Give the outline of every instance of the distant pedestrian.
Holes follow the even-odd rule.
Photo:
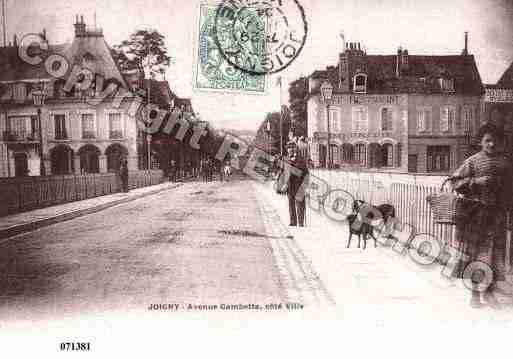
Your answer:
[[[170,163],[170,178],[172,182],[177,182],[177,167],[176,162],[175,160],[171,160]]]
[[[129,192],[128,185],[128,176],[129,178],[127,161],[125,158],[124,160],[122,160],[120,167],[120,177],[122,184],[122,189],[125,193]]]

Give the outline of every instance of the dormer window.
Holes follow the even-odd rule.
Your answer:
[[[453,92],[455,91],[454,86],[454,81],[453,79],[441,78],[439,80],[440,87],[442,91],[447,92]]]
[[[93,56],[90,52],[86,52],[83,56],[83,60],[87,62],[91,62],[95,60],[94,54]]]
[[[367,81],[367,75],[363,73],[358,73],[354,76],[353,91],[356,93],[366,93]]]

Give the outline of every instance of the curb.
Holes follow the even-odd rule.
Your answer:
[[[45,218],[26,223],[19,224],[0,230],[0,244],[12,237],[24,233],[31,232],[43,227],[73,219],[79,217],[98,212],[111,207],[121,204],[126,203],[167,190],[176,188],[181,186],[183,184],[175,184],[165,188],[161,188],[129,197],[115,200],[95,206],[87,208],[75,210],[50,217]]]

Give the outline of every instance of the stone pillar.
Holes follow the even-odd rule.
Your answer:
[[[105,155],[100,155],[99,158],[99,169],[100,173],[106,173],[107,171],[107,156]]]
[[[73,155],[74,167],[74,171],[77,175],[81,174],[80,161],[80,157],[79,155],[75,155],[74,157]]]

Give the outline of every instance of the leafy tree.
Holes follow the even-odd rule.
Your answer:
[[[282,128],[281,132],[282,136],[282,140],[281,142],[283,146],[282,150],[285,155],[285,147],[289,139],[288,137],[292,127],[290,112],[286,106],[282,106],[282,113],[278,112],[268,113],[258,129],[254,144],[262,150],[266,151],[270,150],[272,154],[280,154],[280,121]],[[270,122],[270,136],[268,132],[268,122]],[[283,116],[282,120],[279,118]]]
[[[141,69],[146,69],[150,75],[158,74],[163,75],[171,63],[172,60],[165,45],[165,37],[156,30],[152,29],[147,29],[143,30],[138,30],[131,34],[128,40],[123,40],[120,45],[115,45],[112,50],[113,57],[118,63],[122,70]]]

